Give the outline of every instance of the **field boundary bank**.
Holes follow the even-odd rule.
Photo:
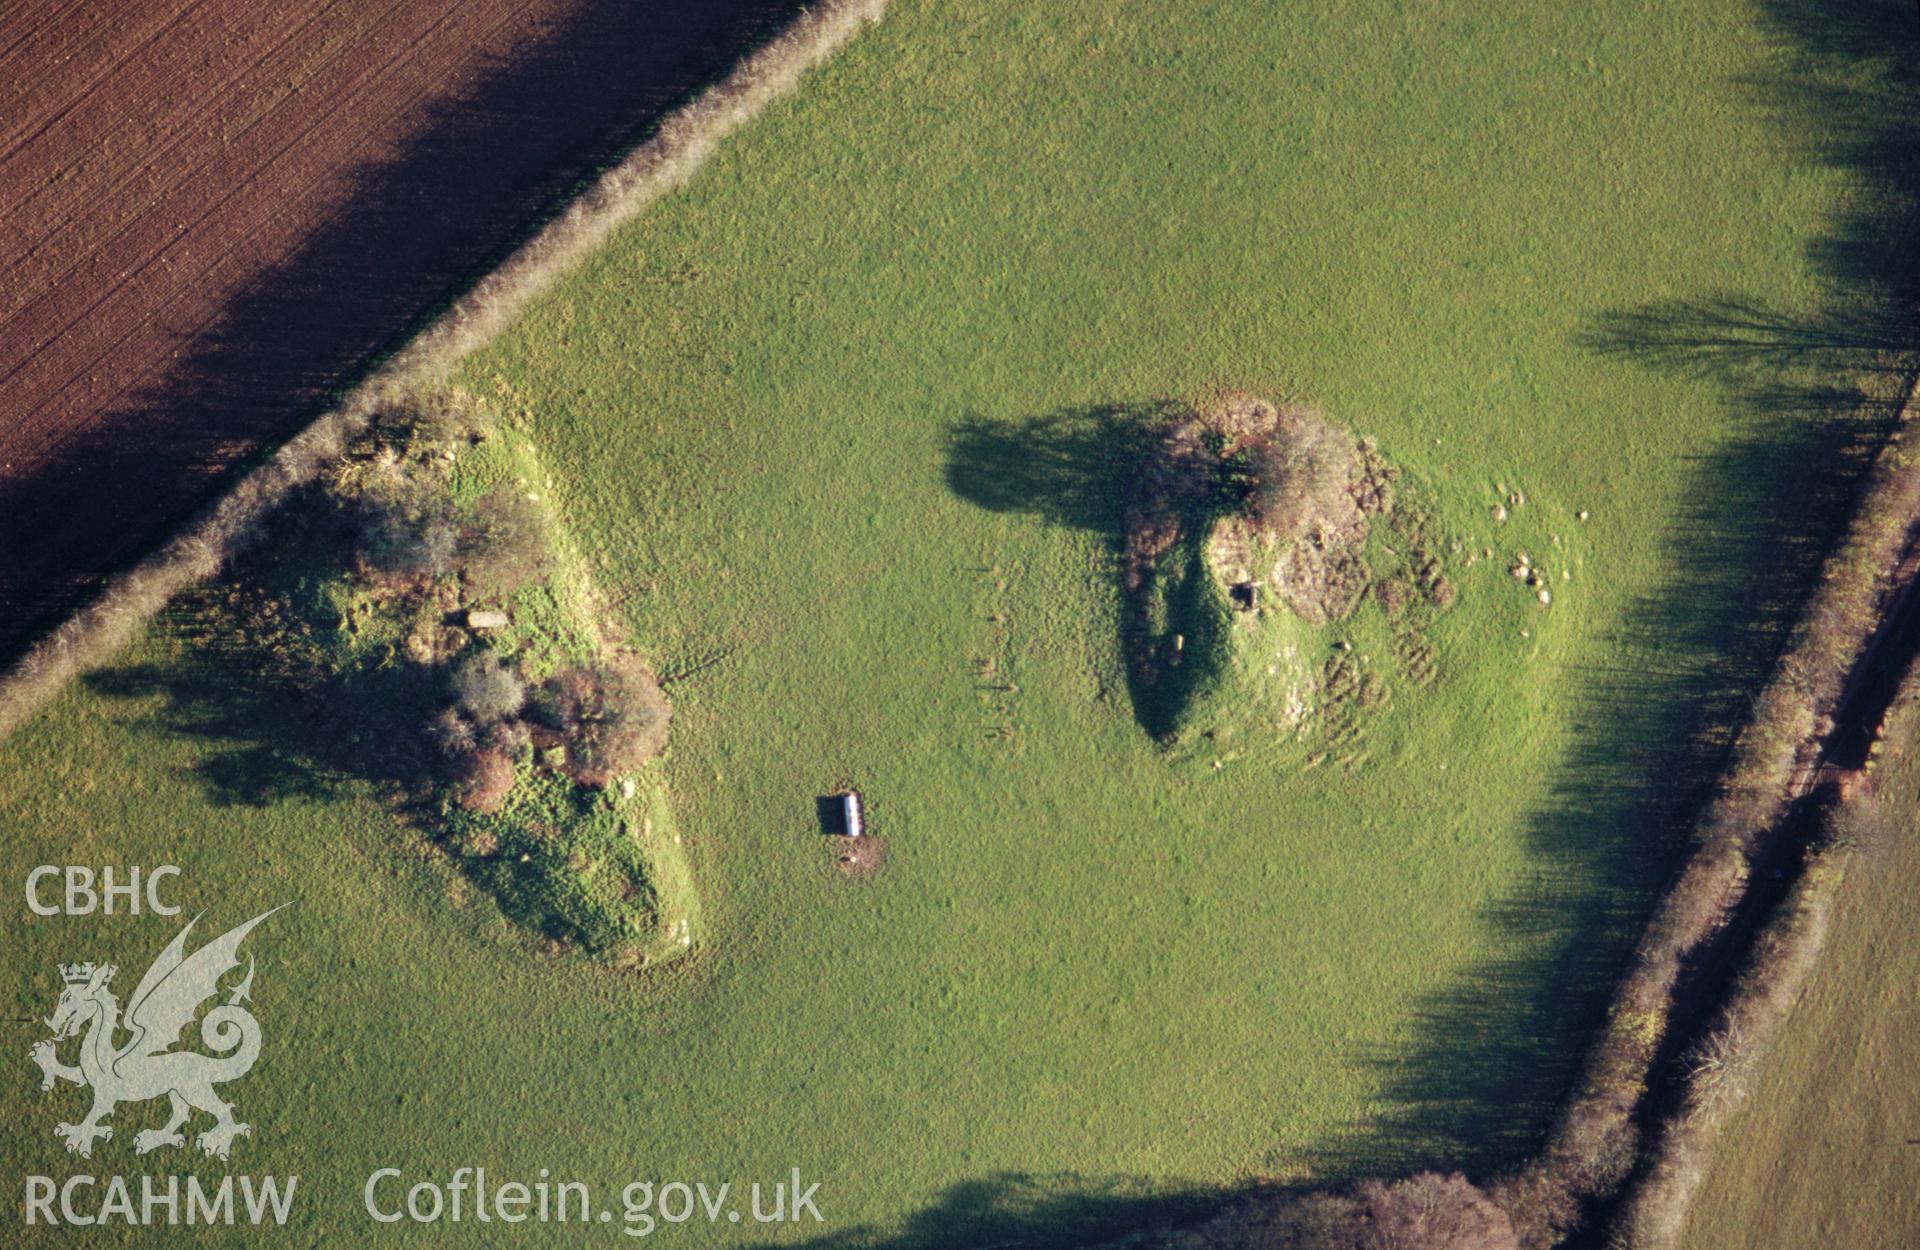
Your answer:
[[[1897,399],[1896,423],[1878,457],[1858,515],[1808,606],[1798,640],[1756,706],[1750,733],[1762,735],[1761,749],[1737,758],[1719,805],[1739,802],[1743,772],[1778,785],[1764,824],[1749,824],[1738,866],[1744,874],[1721,914],[1719,928],[1682,956],[1688,961],[1672,987],[1674,1009],[1690,1006],[1690,1027],[1673,1028],[1647,1069],[1645,1094],[1637,1117],[1641,1137],[1637,1166],[1615,1198],[1609,1245],[1638,1250],[1679,1250],[1694,1200],[1721,1131],[1750,1095],[1754,1080],[1819,962],[1833,906],[1854,858],[1849,835],[1860,803],[1871,800],[1871,763],[1896,716],[1920,691],[1920,463],[1911,435],[1919,372],[1907,372]],[[1763,742],[1804,712],[1813,718],[1789,751]],[[1914,745],[1911,723],[1900,725],[1899,744]],[[1706,831],[1732,837],[1739,831],[1729,823]]]
[[[611,234],[659,198],[686,183],[726,136],[797,86],[804,75],[885,15],[889,0],[827,0],[807,10],[686,104],[665,116],[650,136],[568,202],[555,216],[329,408],[272,453],[152,554],[109,580],[96,597],[24,651],[0,676],[0,741],[5,739],[79,674],[111,657],[177,593],[215,574],[227,558],[244,546],[267,513],[293,489],[311,480],[380,409],[491,341],[563,274],[597,250]]]
[[[1772,677],[1755,699],[1714,796],[1695,825],[1694,848],[1655,910],[1612,999],[1608,1020],[1590,1050],[1573,1094],[1539,1156],[1488,1190],[1511,1215],[1521,1246],[1574,1245],[1669,1250],[1677,1247],[1712,1137],[1735,1107],[1818,958],[1845,858],[1828,833],[1865,788],[1860,781],[1881,725],[1848,722],[1877,665],[1895,657],[1904,668],[1916,640],[1891,627],[1913,600],[1920,566],[1920,452],[1911,439],[1918,372],[1908,368],[1883,403],[1894,413],[1847,530],[1829,557]]]

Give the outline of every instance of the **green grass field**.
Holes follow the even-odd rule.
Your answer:
[[[354,781],[308,776],[265,795],[221,780],[272,769],[303,731],[274,700],[178,682],[168,628],[0,747],[0,804],[13,880],[37,862],[181,863],[183,899],[223,925],[292,899],[255,937],[267,1054],[235,1097],[255,1127],[234,1168],[300,1173],[306,1241],[369,1237],[358,1189],[374,1166],[583,1177],[610,1194],[625,1179],[819,1179],[826,1226],[677,1228],[683,1244],[793,1239],[1041,1246],[1106,1232],[1251,1175],[1324,1176],[1450,1159],[1487,1169],[1520,1156],[1546,1128],[1698,790],[1692,736],[1732,710],[1806,564],[1786,542],[1826,522],[1835,430],[1586,342],[1608,314],[1734,288],[1802,308],[1827,294],[1810,254],[1845,183],[1754,87],[1782,70],[1772,37],[1749,6],[1298,5],[1270,14],[1200,2],[1123,11],[1010,2],[956,8],[906,2],[463,369],[459,381],[530,423],[566,522],[676,705],[667,784],[701,892],[706,938],[691,959],[650,980],[534,956]],[[1225,383],[1310,400],[1398,463],[1463,550],[1495,553],[1457,572],[1460,602],[1433,627],[1437,680],[1396,690],[1353,753],[1318,766],[1247,740],[1167,757],[1137,723],[1118,654],[1112,444],[1048,433]],[[46,1014],[57,960],[114,958],[136,972],[174,931],[168,920],[35,919],[4,912],[15,1017]],[[77,1094],[38,1095],[23,1057],[0,1093],[9,1174],[66,1170],[51,1124],[79,1111]],[[891,860],[876,879],[842,880],[815,830],[814,795],[858,784]],[[1558,578],[1548,609],[1506,572],[1519,549]],[[514,1236],[572,1245],[577,1232],[525,1225]]]

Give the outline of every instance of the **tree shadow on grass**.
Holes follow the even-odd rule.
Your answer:
[[[808,1250],[852,1250],[879,1245],[898,1250],[961,1246],[970,1250],[1060,1250],[1110,1237],[1118,1230],[1176,1226],[1203,1218],[1234,1195],[1215,1188],[1171,1186],[1141,1178],[1002,1172],[953,1185],[895,1230],[856,1225],[800,1242],[783,1241],[764,1243]]]
[[[161,699],[154,720],[162,732],[192,741],[196,751],[188,773],[214,805],[264,808],[290,801],[328,801],[355,783],[398,783],[401,773],[400,758],[369,742],[361,729],[344,724],[338,710],[315,698],[293,694],[262,671],[260,651],[235,636],[213,602],[219,588],[201,588],[184,594],[158,616],[155,634],[187,641],[164,659],[113,665],[86,673],[81,680],[88,690],[114,700]]]
[[[290,801],[323,801],[336,797],[351,775],[325,766],[299,745],[311,738],[297,731],[293,709],[241,672],[183,657],[178,659],[116,666],[90,672],[81,680],[90,691],[111,699],[138,700],[165,697],[156,719],[161,731],[195,741],[196,753],[188,773],[214,805],[264,808]]]
[[[1660,891],[1680,865],[1694,821],[1717,787],[1736,730],[1771,674],[1833,538],[1844,529],[1879,423],[1857,404],[1765,419],[1694,464],[1681,504],[1661,525],[1661,543],[1674,554],[1664,582],[1637,598],[1606,648],[1626,659],[1615,667],[1576,664],[1558,674],[1563,698],[1574,710],[1570,752],[1554,768],[1544,801],[1523,820],[1530,878],[1523,891],[1493,901],[1480,918],[1496,935],[1494,947],[1528,953],[1485,961],[1419,1004],[1415,1047],[1385,1047],[1355,1056],[1377,1075],[1382,1112],[1346,1138],[1319,1144],[1308,1156],[1316,1173],[1342,1176],[1427,1165],[1455,1167],[1486,1178],[1537,1152],[1566,1098]]]
[[[329,633],[340,623],[317,593],[352,540],[350,523],[321,487],[308,487],[281,504],[256,547],[240,557],[228,578],[182,592],[156,618],[154,634],[175,643],[164,658],[115,664],[84,674],[81,681],[92,692],[122,700],[160,700],[155,717],[161,730],[196,743],[192,774],[211,802],[224,806],[264,807],[290,800],[325,800],[352,783],[371,783],[404,809],[418,795],[435,762],[418,728],[446,698],[443,675],[391,653],[384,662],[336,672],[322,672],[296,639]]]
[[[1160,401],[1129,404],[1086,405],[1012,421],[997,421],[973,415],[956,424],[949,437],[947,482],[956,495],[988,511],[1034,515],[1048,522],[1100,535],[1116,554],[1124,541],[1126,491],[1144,458],[1154,450],[1155,436],[1180,409],[1175,403]]]
[[[1811,309],[1785,307],[1761,294],[1722,291],[1692,300],[1671,300],[1602,314],[1591,327],[1586,340],[1596,351],[1715,377],[1742,401],[1773,411],[1795,414],[1824,390],[1843,395],[1854,379],[1907,372],[1915,366],[1920,331],[1920,10],[1907,0],[1759,0],[1776,43],[1780,72],[1742,83],[1757,108],[1771,117],[1776,130],[1822,165],[1842,171],[1858,190],[1850,203],[1808,251],[1829,285],[1823,302]]]
[[[1837,5],[1768,0],[1762,8],[1777,40],[1776,73],[1742,84],[1782,130],[1863,188],[1809,250],[1829,286],[1826,300],[1812,309],[1784,308],[1762,296],[1723,293],[1600,313],[1581,336],[1589,350],[1632,367],[1687,372],[1719,385],[1735,437],[1694,461],[1688,488],[1661,528],[1669,576],[1636,604],[1615,644],[1639,661],[1624,670],[1579,669],[1567,675],[1580,723],[1571,757],[1555,774],[1550,801],[1528,821],[1540,878],[1526,894],[1500,901],[1487,918],[1504,937],[1545,948],[1547,956],[1490,962],[1423,1005],[1419,1048],[1365,1056],[1379,1072],[1389,1113],[1346,1140],[1322,1146],[1316,1160],[1331,1173],[1404,1168],[1413,1160],[1455,1164],[1486,1175],[1538,1149],[1602,1021],[1610,991],[1687,847],[1690,828],[1713,792],[1735,733],[1776,665],[1819,574],[1855,509],[1871,456],[1895,420],[1903,382],[1920,363],[1920,213],[1920,58],[1920,20],[1907,0],[1855,0]]]
[[[1184,522],[1184,534],[1140,586],[1126,587],[1122,574],[1129,498],[1145,461],[1158,453],[1167,428],[1185,409],[1170,400],[1073,407],[1009,422],[968,416],[950,431],[946,478],[955,495],[992,512],[1025,514],[1100,537],[1110,558],[1121,629],[1118,642],[1135,720],[1155,741],[1170,741],[1194,704],[1217,684],[1228,654],[1226,607],[1204,566],[1204,548],[1212,523],[1204,502]]]

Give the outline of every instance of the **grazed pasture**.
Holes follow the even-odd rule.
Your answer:
[[[178,857],[211,908],[292,895],[273,1002],[289,1057],[255,1077],[260,1149],[313,1178],[315,1234],[360,1231],[356,1188],[369,1166],[563,1168],[589,1178],[820,1176],[831,1244],[1056,1244],[1168,1214],[1251,1175],[1328,1176],[1446,1159],[1488,1169],[1522,1155],[1545,1129],[1711,768],[1714,737],[1774,648],[1830,514],[1850,413],[1755,405],[1709,376],[1653,369],[1590,341],[1607,314],[1742,285],[1811,305],[1830,278],[1809,250],[1846,179],[1790,142],[1741,85],[1780,69],[1774,32],[1743,4],[1647,11],[1314,5],[1256,19],[1240,4],[1126,13],[1006,3],[904,6],[550,296],[458,379],[528,422],[595,575],[675,700],[667,786],[705,893],[706,954],[660,979],[622,980],[529,957],[354,784],[307,768],[295,719],[246,683],[186,685],[167,626],[0,749],[11,856]],[[1262,751],[1165,754],[1137,719],[1118,651],[1116,420],[1223,383],[1310,400],[1401,467],[1461,549],[1457,603],[1432,626],[1433,680],[1407,686],[1344,763]],[[819,846],[813,797],[858,784],[891,859],[873,878],[845,881]],[[28,970],[69,958],[91,929],[3,921]],[[57,1165],[54,1141],[9,1146],[16,1170]],[[23,1124],[52,1114],[23,1091],[0,1091],[0,1107]],[[14,988],[15,1015],[44,1011],[45,976]],[[1550,577],[1551,604],[1509,570],[1521,554]],[[231,777],[273,779],[260,803],[237,802]],[[692,1227],[688,1242],[744,1241],[740,1229]],[[1325,637],[1375,656],[1391,636]]]

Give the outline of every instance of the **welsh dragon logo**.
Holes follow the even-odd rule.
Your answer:
[[[238,967],[237,947],[271,910],[219,936],[188,955],[184,947],[196,921],[190,921],[153,962],[132,994],[123,1025],[118,1001],[108,987],[116,967],[86,963],[59,966],[65,986],[52,1016],[45,1020],[54,1037],[34,1044],[29,1057],[43,1071],[42,1090],[51,1090],[60,1079],[91,1088],[94,1103],[80,1124],[61,1123],[54,1130],[71,1152],[90,1158],[95,1141],[112,1137],[112,1127],[103,1123],[119,1104],[166,1096],[171,1105],[164,1127],[135,1134],[136,1154],[186,1143],[180,1130],[195,1108],[213,1116],[216,1122],[194,1139],[204,1153],[226,1160],[235,1137],[250,1135],[250,1126],[233,1119],[232,1105],[215,1094],[214,1086],[238,1079],[252,1069],[261,1049],[260,1023],[246,1007],[255,970],[250,956],[246,973],[200,1021],[200,1042],[216,1054],[172,1049],[206,1003],[219,993],[218,979]],[[84,1031],[75,1067],[58,1062],[57,1044]],[[123,1044],[115,1040],[122,1033],[132,1034]]]

